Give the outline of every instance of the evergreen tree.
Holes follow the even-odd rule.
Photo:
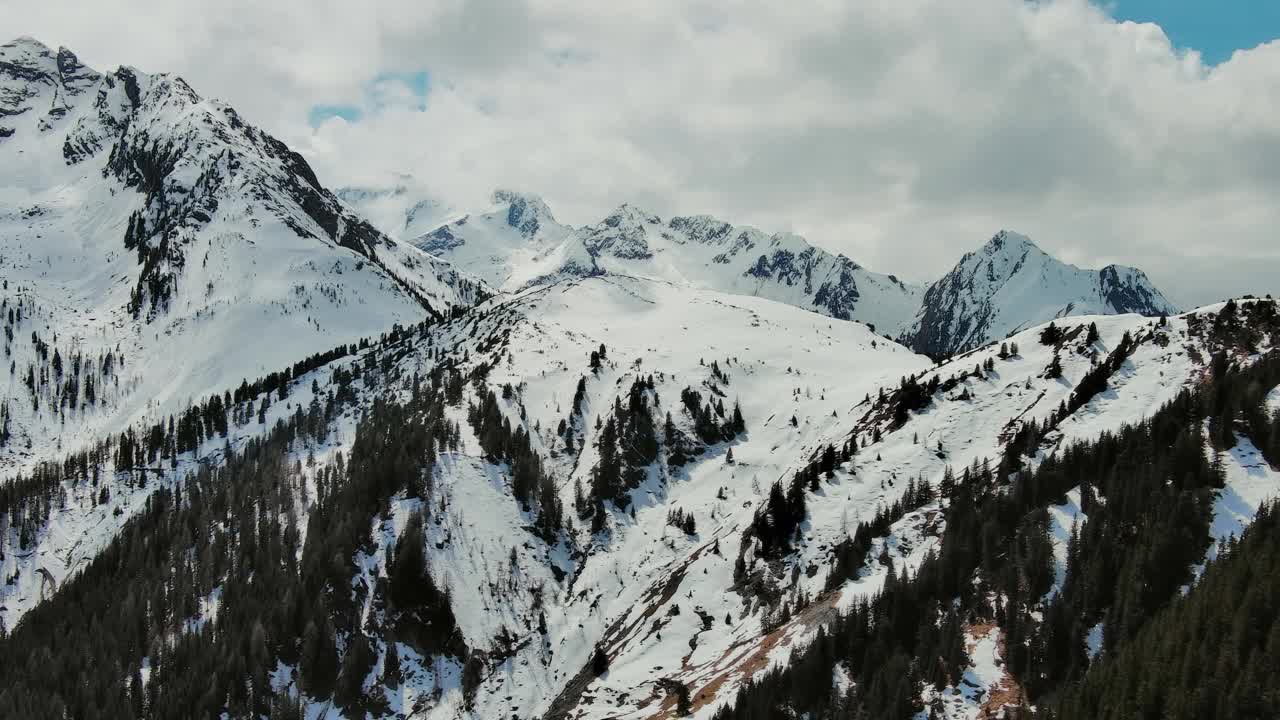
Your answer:
[[[342,663],[335,699],[341,707],[354,708],[363,703],[363,682],[373,667],[375,660],[366,636],[357,630],[349,641]]]
[[[332,694],[339,670],[335,634],[332,621],[326,618],[317,623],[313,621],[308,624],[302,638],[301,671],[302,686],[312,697],[323,698]]]
[[[1056,350],[1051,361],[1045,372],[1045,378],[1050,379],[1057,379],[1062,377],[1063,371],[1059,355]]]
[[[393,641],[388,642],[384,657],[383,668],[383,680],[387,687],[394,689],[399,687],[403,679],[398,650],[397,643]]]
[[[1041,332],[1040,337],[1041,344],[1047,346],[1056,345],[1062,341],[1064,333],[1052,320]]]

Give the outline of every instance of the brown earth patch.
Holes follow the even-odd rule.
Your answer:
[[[1025,691],[1003,665],[1000,679],[992,686],[985,688],[986,697],[979,709],[978,720],[994,720],[1007,717],[1009,708],[1020,708],[1025,706]],[[997,625],[991,622],[981,622],[968,625],[967,634],[976,639],[987,637],[992,633],[996,633],[997,647],[1002,661],[1007,655],[1005,636]],[[966,643],[968,651],[972,652],[977,642]]]
[[[804,634],[803,630],[823,625],[836,617],[835,605],[839,598],[839,592],[831,592],[821,596],[794,617],[789,622],[757,640],[747,640],[735,644],[718,660],[722,660],[751,642],[757,643],[745,656],[726,667],[718,670],[702,685],[689,687],[694,712],[715,701],[722,687],[736,674],[747,679],[767,667],[772,650],[780,646],[785,646]],[[668,696],[663,698],[655,712],[648,716],[648,720],[661,720],[669,717],[675,705],[675,697]],[[717,661],[713,661],[702,666],[714,666]]]

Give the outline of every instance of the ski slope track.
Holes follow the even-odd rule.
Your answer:
[[[0,450],[0,469],[27,468],[47,449],[65,449],[143,417],[177,410],[190,400],[286,366],[313,353],[473,303],[487,292],[483,284],[410,246],[391,240],[345,208],[319,181],[303,159],[279,141],[249,125],[229,106],[199,97],[181,78],[123,67],[105,74],[84,66],[69,49],[53,50],[25,37],[0,47],[0,294],[6,324],[5,355],[0,382],[11,405],[13,438]],[[55,350],[64,369],[49,368]],[[66,390],[74,369],[76,393]]]

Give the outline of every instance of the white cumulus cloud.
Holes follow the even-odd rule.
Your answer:
[[[0,15],[19,22],[12,32],[67,46],[96,68],[123,64],[180,74],[202,93],[222,98],[308,156],[329,185],[376,182],[392,173],[410,173],[444,199],[466,208],[500,185],[540,192],[565,221],[592,222],[623,201],[666,215],[705,212],[770,230],[792,230],[878,270],[922,281],[939,274],[1001,227],[1017,229],[1064,259],[1086,266],[1117,262],[1141,266],[1176,301],[1190,305],[1238,292],[1280,292],[1280,119],[1280,41],[1241,52],[1211,68],[1195,53],[1175,49],[1156,25],[1118,22],[1086,0],[887,0],[713,3],[636,0],[590,3],[544,0],[219,3],[103,0],[94,4],[0,0]],[[358,106],[359,121],[332,119],[314,128],[307,119],[314,105]],[[431,90],[423,110],[409,88],[385,78],[429,72]]]

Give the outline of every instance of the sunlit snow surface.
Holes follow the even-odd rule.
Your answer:
[[[1214,540],[1220,542],[1232,537],[1238,538],[1246,527],[1253,521],[1261,504],[1280,497],[1280,471],[1272,467],[1248,437],[1237,436],[1237,445],[1223,455],[1223,465],[1226,476],[1226,486],[1218,492],[1214,506],[1210,534]],[[1217,544],[1209,549],[1209,559],[1217,557]]]

